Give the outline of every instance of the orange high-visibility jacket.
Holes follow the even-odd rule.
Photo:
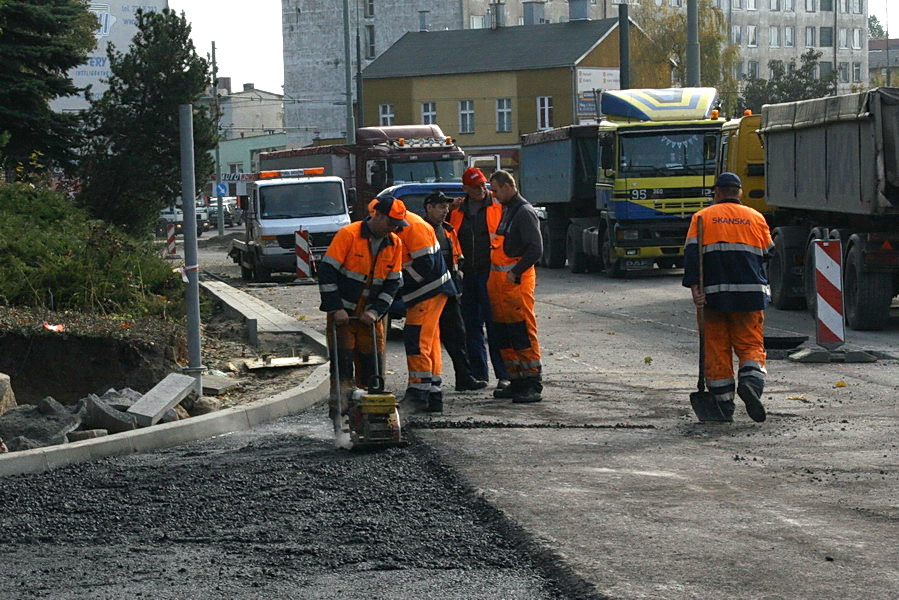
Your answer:
[[[449,271],[441,253],[434,228],[430,224],[417,214],[407,211],[405,219],[409,224],[398,232],[403,248],[402,268],[404,273],[402,291],[402,298],[407,308],[421,301],[441,293],[454,295],[457,293]]]
[[[402,284],[402,243],[395,233],[391,233],[383,240],[374,260],[370,248],[371,233],[366,221],[359,221],[348,225],[339,230],[331,242],[325,255],[318,265],[318,275],[321,299],[320,310],[330,312],[343,308],[351,314],[359,314],[372,309],[379,317],[385,314]]]

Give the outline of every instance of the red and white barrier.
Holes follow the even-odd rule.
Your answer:
[[[312,276],[312,257],[309,242],[309,231],[302,229],[295,231],[296,261],[296,276],[298,280],[309,280]]]
[[[817,344],[829,350],[835,349],[845,344],[843,295],[842,282],[842,249],[840,240],[814,240],[815,248],[814,252],[815,268],[817,339]]]
[[[177,255],[176,241],[175,226],[172,222],[166,225],[166,232],[167,238],[165,251],[166,255]]]

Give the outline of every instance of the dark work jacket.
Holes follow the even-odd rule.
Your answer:
[[[495,234],[503,236],[503,253],[510,258],[519,258],[511,270],[514,274],[520,276],[531,267],[535,265],[542,256],[543,248],[538,216],[533,206],[519,194],[503,205],[502,218]]]

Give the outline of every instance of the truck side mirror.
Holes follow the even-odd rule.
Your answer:
[[[350,210],[350,208],[355,206],[357,197],[356,188],[351,188],[346,191],[347,201],[347,206],[346,206],[348,213]]]

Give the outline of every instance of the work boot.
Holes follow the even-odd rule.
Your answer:
[[[458,392],[479,390],[484,388],[488,385],[487,381],[477,379],[469,375],[467,378],[457,379],[455,390]]]
[[[763,383],[758,378],[740,379],[737,389],[737,393],[745,404],[747,413],[754,422],[764,422],[766,419],[766,411],[760,399],[763,389]]]
[[[542,383],[538,380],[531,378],[523,380],[518,390],[515,391],[512,398],[512,403],[533,403],[542,401]]]
[[[438,387],[432,386],[428,394],[427,412],[434,413],[443,413],[443,391]]]
[[[728,401],[718,401],[718,407],[724,419],[724,422],[732,422],[735,409],[735,403],[732,400]]]
[[[493,398],[513,398],[513,391],[511,381],[500,379],[493,393]]]
[[[413,388],[409,387],[405,392],[403,399],[403,403],[408,405],[413,411],[423,411],[428,407],[429,401],[429,391],[417,388]]]

